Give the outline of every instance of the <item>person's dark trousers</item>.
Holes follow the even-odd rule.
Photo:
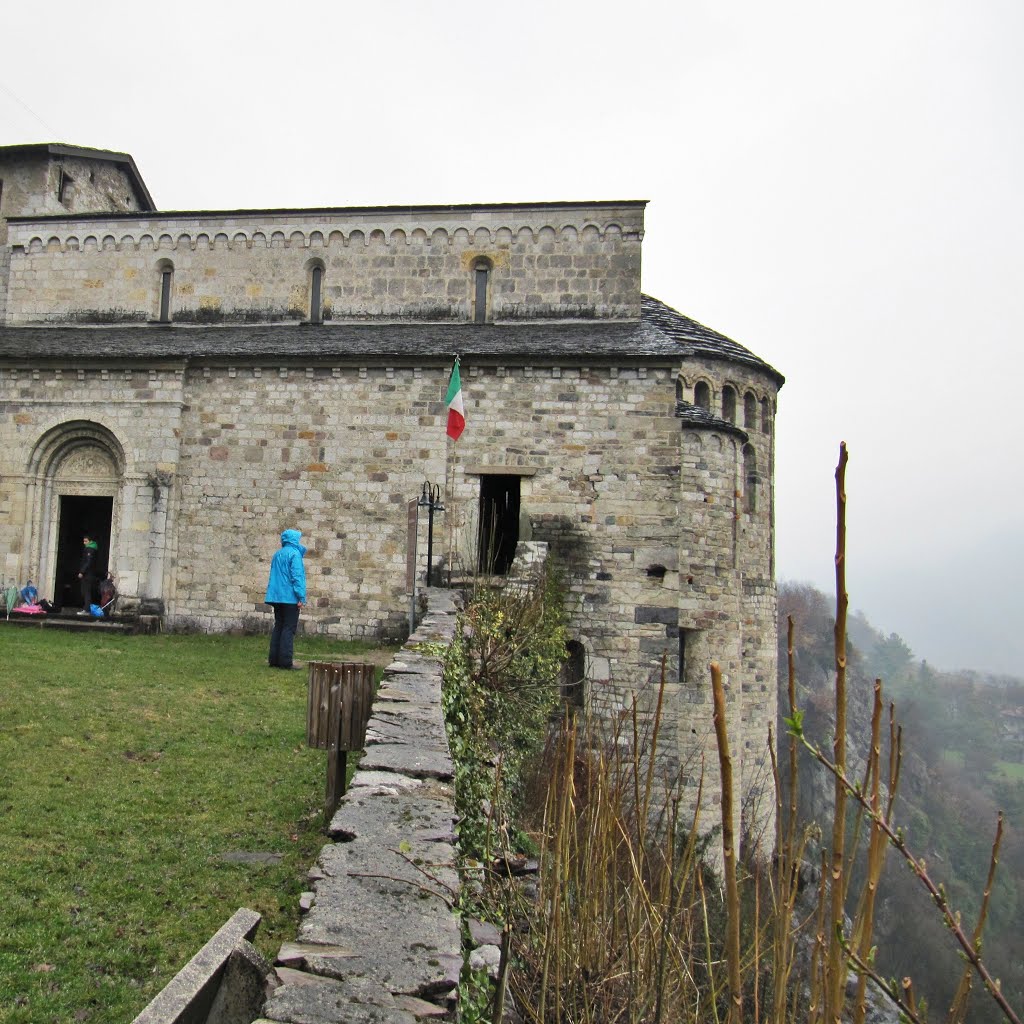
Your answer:
[[[82,598],[82,606],[85,611],[89,610],[90,606],[93,602],[92,594],[95,578],[90,576],[84,576],[80,581],[81,594]]]
[[[268,662],[270,666],[288,669],[292,667],[294,638],[299,619],[299,604],[279,603],[272,603],[275,621],[271,636]]]

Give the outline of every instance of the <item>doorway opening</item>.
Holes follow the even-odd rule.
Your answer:
[[[81,557],[83,536],[88,535],[98,546],[94,569],[96,582],[104,578],[108,570],[110,541],[113,509],[113,497],[104,497],[61,495],[59,499],[59,523],[53,603],[59,610],[65,606],[82,606],[80,583],[77,576]]]
[[[519,537],[520,496],[520,476],[489,474],[480,476],[480,496],[479,571],[486,574],[506,575],[513,561]]]
[[[564,706],[574,711],[584,707],[585,699],[586,665],[586,653],[582,644],[574,640],[569,640],[566,645],[566,659],[561,669],[560,688],[560,695]]]

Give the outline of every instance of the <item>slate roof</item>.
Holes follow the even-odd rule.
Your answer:
[[[719,360],[733,361],[766,371],[775,378],[780,387],[785,379],[781,373],[740,344],[692,319],[654,298],[644,295],[642,299],[642,319],[681,345],[684,354]]]
[[[744,441],[749,440],[749,435],[737,425],[716,416],[701,407],[682,401],[676,401],[676,415],[682,422],[682,426],[697,429],[711,429],[736,434]]]
[[[467,323],[388,323],[377,321],[307,325],[291,323],[214,326],[139,324],[108,326],[41,326],[0,328],[0,360],[7,362],[71,361],[104,362],[175,360],[234,362],[331,359],[341,364],[374,362],[449,361],[457,352],[465,362],[508,363],[580,363],[617,360],[675,366],[686,355],[737,362],[763,370],[782,384],[782,375],[745,348],[644,295],[640,321],[550,321],[478,325]]]

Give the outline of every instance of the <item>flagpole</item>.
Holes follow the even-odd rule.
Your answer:
[[[446,431],[445,484],[445,502],[449,512],[446,519],[448,565],[449,563],[448,580],[450,586],[455,553],[453,540],[457,516],[454,500],[455,470],[455,462],[458,453],[457,440],[450,437]],[[459,367],[461,357],[456,352],[453,366],[453,370]],[[461,373],[460,375],[460,389],[461,387]]]
[[[448,581],[449,587],[451,583],[453,552],[452,545],[454,508],[452,501],[452,492],[453,482],[450,470],[453,453],[451,449],[456,443],[446,436],[445,481],[445,505],[447,510],[446,521],[447,541]]]

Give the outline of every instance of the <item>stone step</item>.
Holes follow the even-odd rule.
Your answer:
[[[19,615],[12,613],[9,618],[5,615],[0,616],[0,627],[7,626],[24,628],[29,627],[75,631],[85,630],[118,633],[131,633],[135,631],[135,623],[64,615],[58,614],[31,616]]]

